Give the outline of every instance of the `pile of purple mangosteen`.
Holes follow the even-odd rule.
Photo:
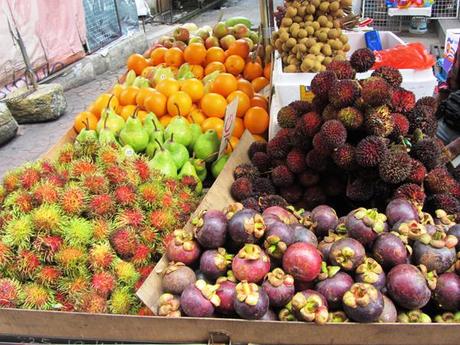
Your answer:
[[[301,212],[276,206],[269,207],[261,213],[237,203],[230,205],[224,210],[210,210],[202,212],[193,220],[194,231],[176,230],[166,242],[166,255],[170,264],[163,270],[162,294],[158,302],[158,316],[225,317],[257,320],[305,321],[321,324],[332,322],[399,322],[403,323],[460,322],[460,225],[455,224],[450,216],[440,210],[433,215],[422,212],[404,199],[395,199],[389,203],[384,214],[374,209],[359,208],[340,218],[330,206],[321,205],[309,212]]]

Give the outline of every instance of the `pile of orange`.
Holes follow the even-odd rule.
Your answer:
[[[75,122],[75,128],[80,131],[87,121],[94,129],[103,109],[107,107],[110,97],[112,96],[110,107],[118,114],[126,119],[135,112],[143,119],[150,112],[155,113],[165,127],[175,115],[185,116],[189,122],[199,123],[203,130],[214,129],[221,136],[227,105],[238,97],[237,117],[230,145],[235,146],[246,128],[258,139],[263,139],[269,126],[268,99],[259,93],[270,83],[270,64],[263,65],[259,57],[251,56],[247,42],[243,40],[237,40],[225,51],[219,47],[206,48],[201,43],[192,43],[182,50],[176,47],[168,49],[162,46],[153,48],[148,59],[139,54],[134,54],[129,57],[127,63],[128,70],[133,70],[137,75],[147,77],[154,87],[141,88],[116,84],[109,94],[103,94],[84,112],[78,115]],[[164,79],[154,85],[149,77],[153,69],[158,66],[169,67],[176,72],[184,63],[188,63],[195,78],[186,80]],[[216,71],[221,72],[206,91],[202,78]]]

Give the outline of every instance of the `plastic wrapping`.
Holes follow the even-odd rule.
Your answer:
[[[410,43],[406,45],[398,45],[390,49],[386,49],[381,51],[375,51],[376,61],[373,68],[375,69],[382,66],[390,66],[399,69],[413,69],[420,70],[430,68],[434,66],[436,62],[435,58],[430,54],[428,52],[422,43]]]

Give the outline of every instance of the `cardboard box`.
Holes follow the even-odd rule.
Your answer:
[[[454,62],[455,55],[459,43],[460,35],[460,28],[458,29],[448,29],[446,32],[446,38],[444,52],[444,59],[442,67],[445,72],[449,72]]]

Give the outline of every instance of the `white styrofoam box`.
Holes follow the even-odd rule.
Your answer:
[[[300,99],[301,87],[309,88],[315,73],[284,73],[282,69],[282,62],[280,57],[276,52],[275,57],[275,62],[273,74],[273,84],[281,106],[286,105],[293,101]],[[436,79],[431,68],[422,70],[404,69],[400,70],[403,77],[403,87],[415,93],[417,99],[426,96],[432,96],[437,83]],[[351,49],[349,54],[358,49],[366,47],[364,32],[347,32]],[[402,40],[393,33],[382,31],[380,35],[383,49],[388,49],[400,44],[405,44]],[[372,71],[364,73],[357,73],[357,79],[361,79],[369,77]]]
[[[444,51],[444,55],[443,68],[446,73],[450,70],[453,64],[460,38],[460,29],[448,29],[446,32],[446,38]]]

